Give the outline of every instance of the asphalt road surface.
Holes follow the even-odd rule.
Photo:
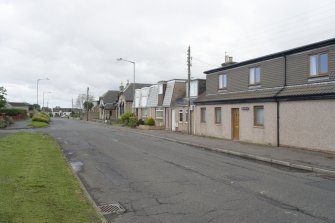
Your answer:
[[[127,222],[131,223],[140,222],[179,222],[184,223],[229,222],[299,222],[303,223],[314,222],[335,222],[335,179],[306,172],[296,171],[277,167],[203,150],[197,148],[130,132],[124,127],[121,131],[117,128],[100,124],[66,119],[56,119],[51,127],[40,131],[48,132],[58,140],[68,160],[72,163],[80,178],[95,201],[98,205],[118,202],[126,209],[125,213],[119,215],[107,216],[110,222]]]

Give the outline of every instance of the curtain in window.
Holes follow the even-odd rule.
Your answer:
[[[249,72],[249,84],[255,84],[255,69],[253,68],[251,68]]]
[[[263,125],[264,123],[264,109],[262,108],[257,108],[256,111],[256,124],[259,125]]]
[[[316,76],[318,72],[318,55],[312,55],[314,56],[310,56],[310,75],[312,76]]]

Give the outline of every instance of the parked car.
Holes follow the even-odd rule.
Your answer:
[[[60,116],[62,117],[60,118],[68,118],[69,120],[69,115],[64,114]]]

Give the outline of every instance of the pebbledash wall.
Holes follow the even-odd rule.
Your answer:
[[[318,150],[325,150],[335,152],[335,100],[316,100],[314,101],[305,101],[283,102],[280,103],[280,145],[302,148],[308,148]]]
[[[232,140],[232,108],[239,108],[239,140],[242,141],[263,144],[285,146],[335,152],[335,38],[324,41],[244,62],[239,63],[205,72],[207,77],[206,95],[196,101],[195,114],[195,134],[218,137]],[[309,76],[309,62],[310,56],[322,53],[327,53],[328,71],[325,75],[314,77]],[[261,70],[261,86],[255,90],[248,88],[248,68],[259,66]],[[264,106],[264,126],[260,127],[254,125],[254,106]],[[226,93],[222,93],[218,88],[219,74],[226,74],[228,79]],[[215,107],[221,107],[221,124],[215,124]],[[200,108],[206,108],[206,123],[200,123]],[[233,97],[241,92],[241,96]],[[277,113],[277,101],[279,106]]]
[[[202,135],[208,135],[221,138],[228,139],[232,139],[232,108],[239,108],[239,116],[240,130],[239,134],[240,138],[239,140],[242,141],[256,143],[261,144],[276,145],[277,141],[276,126],[277,126],[276,117],[276,103],[270,102],[265,103],[236,104],[234,104],[196,106],[195,111],[195,116],[200,117],[200,108],[206,108],[206,123],[201,123],[199,117],[195,123],[195,134]],[[253,119],[254,121],[254,111],[253,107],[261,105],[264,106],[264,126],[262,127],[254,126]],[[215,107],[221,107],[221,124],[215,124]],[[244,109],[248,108],[248,110]]]

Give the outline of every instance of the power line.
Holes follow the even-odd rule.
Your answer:
[[[193,55],[192,59],[197,61],[203,64],[205,64],[209,66],[218,66],[216,65],[205,62],[204,61],[194,57]]]

